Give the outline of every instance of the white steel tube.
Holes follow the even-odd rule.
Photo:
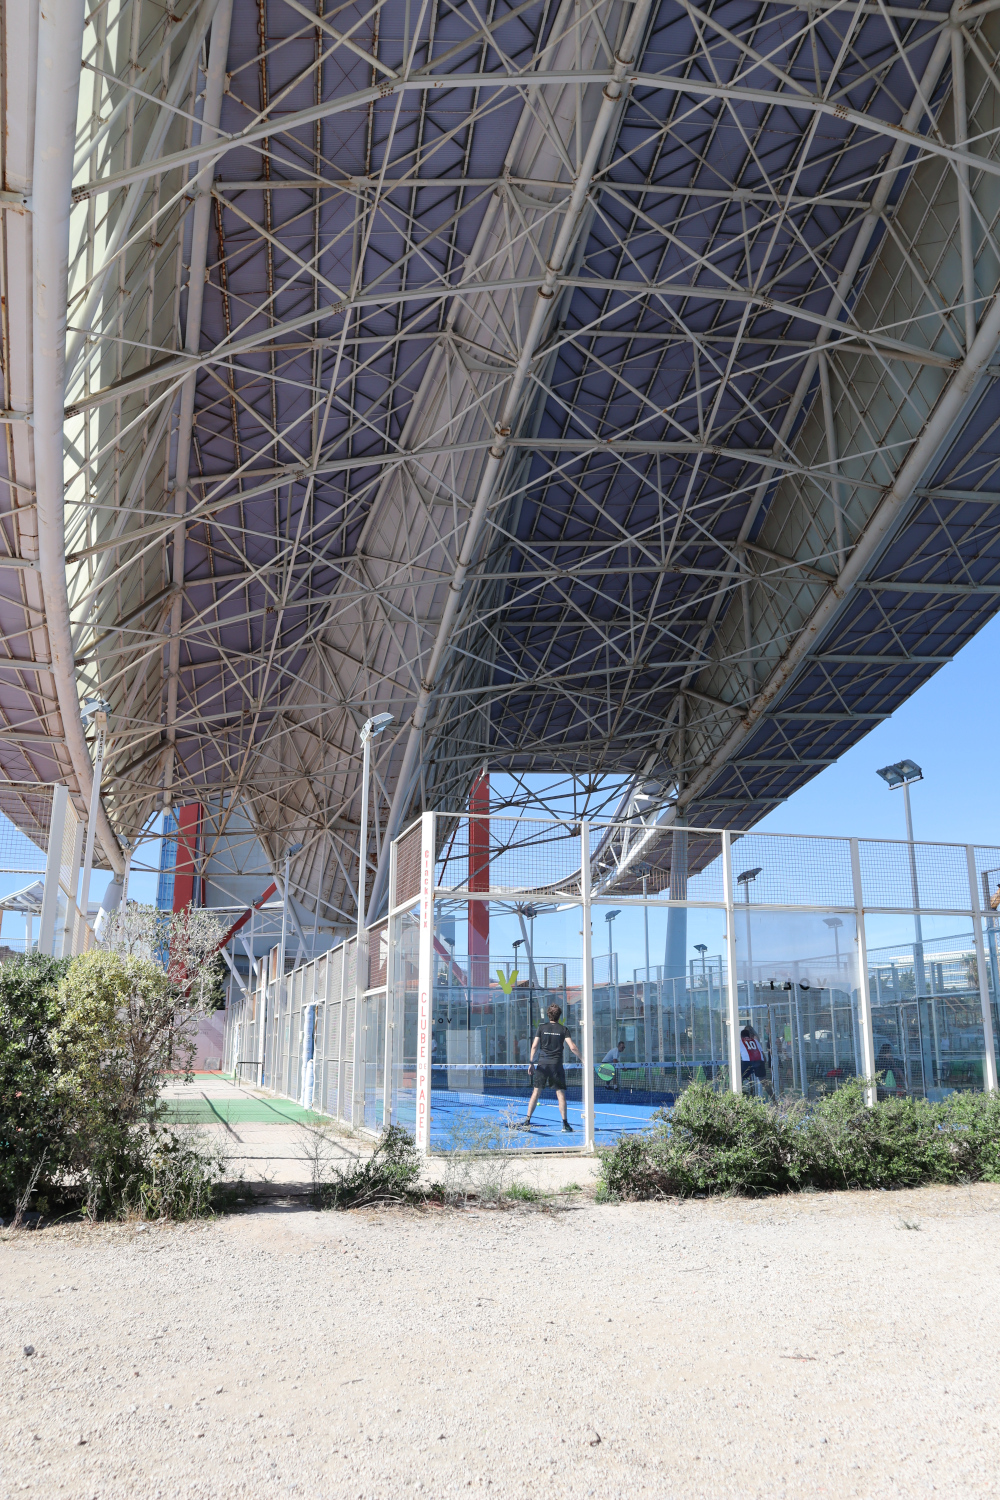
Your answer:
[[[173,535],[171,580],[176,590],[171,611],[166,724],[168,752],[164,768],[165,801],[169,804],[175,757],[177,700],[179,684],[180,646],[185,568],[186,511],[197,375],[193,369],[182,387],[178,425],[174,483],[174,509],[179,521]],[[195,356],[200,351],[202,317],[212,201],[210,188],[203,178],[212,168],[208,165],[192,184],[195,200],[192,227],[184,351]],[[218,0],[213,18],[200,143],[206,144],[217,136],[224,96],[233,0]]]
[[[968,845],[966,849],[977,963],[978,980],[984,1035],[984,1079],[986,1090],[992,1094],[998,1091],[998,1079],[995,1043],[985,947],[983,936],[982,913],[977,878],[974,846]]]
[[[171,68],[172,78],[161,110],[143,150],[142,164],[130,186],[105,252],[105,271],[95,277],[83,307],[75,314],[74,323],[77,330],[69,359],[70,368],[75,368],[81,352],[85,347],[91,323],[100,304],[113,257],[125,242],[146,191],[146,178],[168,169],[160,166],[162,145],[190,83],[204,38],[212,21],[217,0],[204,0],[201,12],[195,23],[182,56]],[[82,29],[75,62],[78,74],[81,66]],[[73,7],[80,6],[82,16],[83,6],[80,0],[70,0]],[[71,141],[69,164],[72,172],[73,153]],[[215,157],[211,155],[205,165],[209,166]],[[203,137],[198,146],[209,144]],[[74,132],[77,119],[74,112]]]
[[[588,821],[583,820],[580,827],[581,849],[581,875],[582,983],[581,987],[582,1095],[584,1149],[592,1154],[595,1149],[594,1049],[593,970],[591,914],[590,834]]]
[[[731,1093],[742,1095],[742,1072],[741,1065],[737,959],[735,933],[736,910],[733,895],[733,878],[731,836],[727,830],[722,835],[722,857],[724,894],[726,914],[728,1048],[728,1057]]]
[[[33,429],[39,565],[54,679],[65,741],[82,794],[90,800],[94,775],[80,715],[65,574],[64,481],[64,422],[69,244],[72,178],[85,12],[84,0],[43,0],[39,10],[33,181],[32,188],[33,300],[32,319]],[[122,872],[124,863],[120,847],[98,796],[96,822],[104,851],[117,874]]]
[[[637,0],[611,79],[604,88],[601,104],[561,224],[546,271],[538,290],[528,329],[506,395],[502,412],[479,484],[430,655],[422,680],[384,834],[386,845],[394,839],[404,813],[430,703],[462,599],[463,589],[478,546],[481,529],[505,459],[508,443],[515,428],[530,370],[557,301],[556,284],[570,258],[584,221],[584,212],[605,140],[621,106],[624,79],[630,69],[646,23],[651,0]],[[373,909],[381,895],[381,881],[377,878],[373,893]]]

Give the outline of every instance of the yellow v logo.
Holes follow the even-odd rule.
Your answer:
[[[518,970],[514,969],[509,977],[505,976],[502,970],[496,970],[501,989],[505,995],[509,996],[512,992],[517,982],[518,976]]]

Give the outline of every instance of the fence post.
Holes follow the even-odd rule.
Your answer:
[[[430,1155],[431,1078],[430,1055],[433,994],[434,929],[435,821],[433,812],[424,812],[421,817],[420,920],[418,944],[418,1009],[416,1073],[416,1145],[419,1153]]]
[[[340,982],[339,986],[340,994],[337,1047],[337,1116],[346,1123],[350,1123],[346,1113],[347,1064],[346,1060],[348,991],[347,978],[350,943],[348,938],[341,945]]]
[[[850,840],[852,875],[855,911],[858,971],[858,1016],[862,1055],[863,1075],[870,1085],[866,1091],[866,1101],[870,1107],[875,1104],[877,1096],[875,1080],[875,1055],[870,996],[863,895],[860,861],[859,840],[853,836]]]
[[[64,828],[68,801],[68,789],[63,785],[55,785],[51,809],[37,952],[52,956],[54,941],[63,847]]]
[[[728,1059],[731,1093],[742,1096],[742,1069],[741,1065],[738,978],[735,933],[735,904],[733,894],[733,881],[731,835],[725,830],[722,834],[722,855],[724,894],[726,917],[727,987],[728,1038]]]
[[[595,1147],[593,966],[592,952],[590,843],[588,820],[583,820],[580,826],[581,851],[582,943],[582,992],[581,996],[582,1014],[581,1020],[582,1040],[582,1101],[584,1149],[592,1154]]]
[[[394,975],[397,920],[393,914],[396,903],[396,867],[397,845],[394,839],[389,849],[388,904],[386,932],[386,970],[385,975],[386,995],[384,1060],[383,1067],[383,1129],[393,1124],[393,1042],[395,1030],[395,1019],[394,1006],[395,994]]]
[[[966,848],[977,962],[977,967],[984,1036],[984,1082],[987,1092],[997,1092],[998,1084],[995,1045],[982,923],[982,915],[976,871],[974,846],[968,844]]]
[[[354,1045],[352,1066],[353,1074],[352,1121],[354,1128],[363,1128],[366,1079],[366,1054],[367,1028],[365,1024],[365,992],[368,987],[369,972],[368,959],[368,928],[360,928],[356,939],[355,980]]]

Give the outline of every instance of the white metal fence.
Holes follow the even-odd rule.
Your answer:
[[[424,1151],[475,1140],[554,1149],[584,1149],[645,1125],[695,1079],[767,1093],[814,1096],[854,1079],[878,1080],[877,1091],[939,1099],[961,1089],[996,1089],[1000,928],[988,902],[1000,879],[1000,848],[663,828],[632,822],[592,824],[506,816],[427,814],[394,842],[388,915],[359,944],[354,938],[279,978],[273,966],[229,1006],[226,1061],[229,1071],[372,1133],[390,1122],[405,1124]],[[543,1093],[529,1133],[518,1127],[532,1092],[528,1069],[533,1034],[549,1006],[557,1004],[580,1057],[567,1051],[564,1061],[569,1132],[564,1131],[551,1092]]]

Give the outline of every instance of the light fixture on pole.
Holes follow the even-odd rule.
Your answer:
[[[608,925],[608,929],[609,990],[614,987],[614,972],[612,942],[612,925],[617,916],[621,914],[621,909],[613,909],[605,913],[605,919]],[[617,1014],[617,1000],[616,1002],[616,1016]]]
[[[839,934],[839,929],[843,927],[843,920],[839,917],[834,916],[823,919],[825,925],[832,931],[835,943],[836,963],[836,971],[839,979],[840,969]]]
[[[382,713],[367,719],[360,732],[360,740],[363,750],[362,791],[360,822],[358,899],[357,916],[357,933],[360,942],[364,931],[366,913],[365,909],[367,850],[367,826],[370,768],[371,741],[394,722],[394,714]]]
[[[752,942],[750,912],[750,886],[762,872],[762,867],[754,867],[741,872],[737,877],[737,884],[742,886],[746,913],[747,959],[747,1002],[748,1006],[752,1005],[755,997],[753,977]]]
[[[289,905],[290,859],[292,855],[300,851],[303,846],[301,842],[296,842],[288,847],[285,854],[284,881],[282,896],[282,920],[280,949],[279,980],[283,979],[285,971],[287,932],[287,917]]]
[[[926,993],[926,983],[922,937],[922,924],[919,912],[919,890],[909,786],[923,779],[922,769],[912,760],[904,759],[899,762],[878,769],[876,774],[893,790],[903,788],[911,883],[915,935],[914,954],[914,973],[918,1004]],[[927,1056],[923,1056],[922,1065],[926,1074],[930,1072]]]
[[[96,732],[92,787],[88,815],[82,884],[80,895],[80,915],[79,940],[82,941],[86,928],[98,809],[107,731],[107,718],[111,705],[103,699],[93,699],[82,705],[81,717],[84,721],[93,718]]]
[[[707,980],[706,963],[707,945],[703,943],[698,943],[694,945],[695,950],[701,955],[702,977],[705,982],[707,988]]]

